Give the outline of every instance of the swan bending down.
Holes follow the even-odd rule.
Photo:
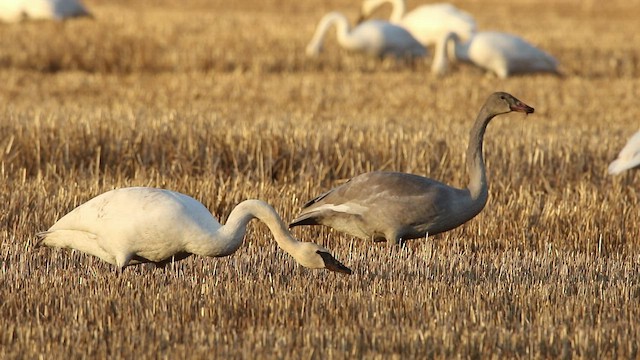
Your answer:
[[[82,4],[79,0],[0,0],[0,21],[11,22],[18,22],[24,19],[45,19],[62,20],[69,17],[92,16]]]
[[[247,224],[254,218],[261,220],[268,226],[279,246],[294,257],[300,265],[310,268],[325,268],[329,270],[350,274],[351,270],[336,260],[327,249],[310,242],[300,242],[293,238],[279,216],[271,206],[261,200],[246,200],[237,205],[230,214],[226,223],[223,227],[201,203],[189,196],[168,190],[142,187],[132,187],[108,191],[79,206],[56,222],[50,229],[37,235],[40,239],[36,245],[53,247],[70,248],[99,257],[103,260],[120,268],[140,263],[152,262],[161,264],[185,258],[193,254],[215,257],[222,257],[234,253],[242,244]]]
[[[488,190],[482,148],[484,134],[488,124],[493,117],[514,111],[533,114],[534,110],[511,95],[503,92],[496,92],[489,97],[481,109],[471,130],[466,156],[466,164],[470,179],[466,189],[459,189],[425,177],[405,173],[376,171],[359,175],[346,183],[319,196],[305,204],[300,215],[290,223],[289,228],[302,225],[325,225],[359,238],[377,241],[387,241],[391,244],[397,244],[405,240],[423,237],[451,230],[473,218],[484,208],[488,197]]]
[[[412,34],[422,45],[427,46],[434,45],[446,34],[450,32],[456,33],[460,38],[465,40],[471,37],[476,30],[476,23],[474,18],[468,13],[457,8],[453,5],[448,3],[440,3],[424,5],[418,7],[406,14],[406,5],[404,0],[364,0],[361,9],[360,19],[367,18],[380,7],[386,3],[392,4],[392,9],[389,21],[404,28]]]
[[[636,167],[640,165],[640,131],[638,131],[629,139],[623,148],[620,152],[618,156],[614,161],[609,164],[608,170],[609,174],[618,174],[626,170]]]
[[[434,74],[442,75],[446,73],[448,65],[448,58],[472,63],[480,67],[495,73],[498,77],[503,78],[516,74],[543,72],[558,73],[558,63],[555,58],[515,35],[499,32],[478,32],[468,41],[462,43],[455,33],[448,33],[441,38],[437,46],[431,70]]]
[[[338,44],[346,50],[365,53],[372,56],[385,56],[390,55],[400,58],[422,57],[426,55],[426,50],[409,32],[402,28],[385,21],[373,20],[364,22],[351,29],[347,17],[340,12],[332,12],[325,15],[320,21],[313,37],[306,49],[307,56],[317,56],[321,52],[324,39],[329,29],[334,25],[336,26]]]

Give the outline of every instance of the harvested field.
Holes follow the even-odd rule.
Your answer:
[[[303,50],[323,13],[339,9],[355,20],[359,4],[343,0],[290,2],[266,1],[86,0],[96,19],[0,25],[0,252],[0,358],[307,358],[637,358],[640,332],[640,171],[610,177],[606,167],[639,126],[640,62],[639,4],[631,1],[567,1],[533,0],[452,2],[476,16],[479,27],[517,33],[559,59],[564,76],[537,75],[498,79],[464,64],[442,79],[429,74],[430,59],[409,64],[372,59],[340,51],[332,31],[320,58],[308,59]],[[254,197],[271,203],[286,221],[292,219],[307,200],[357,174],[372,170],[395,170],[425,175],[461,187],[465,185],[464,156],[469,128],[485,98],[494,91],[507,91],[536,109],[534,115],[511,114],[495,118],[488,128],[484,145],[490,189],[488,205],[478,217],[452,231],[392,249],[319,227],[295,228],[294,236],[326,246],[355,273],[350,276],[303,268],[276,246],[265,225],[251,223],[243,247],[226,258],[191,257],[158,270],[152,264],[126,268],[122,274],[96,258],[64,249],[33,249],[34,237],[76,206],[109,189],[126,186],[155,186],[183,192],[201,201],[223,222],[236,203]],[[409,9],[421,3],[409,0]]]

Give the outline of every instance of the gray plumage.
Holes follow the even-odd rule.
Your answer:
[[[467,188],[461,189],[452,187],[438,181],[417,175],[395,172],[370,172],[355,177],[346,183],[323,194],[305,204],[300,215],[290,223],[289,228],[304,225],[325,225],[359,238],[381,241],[386,240],[395,244],[403,240],[418,238],[447,231],[457,227],[476,216],[485,206],[488,196],[488,191],[482,149],[483,138],[487,126],[491,119],[497,115],[515,111],[533,114],[534,109],[523,103],[511,95],[503,92],[497,92],[490,96],[481,109],[471,131],[467,154],[467,167],[470,179]]]

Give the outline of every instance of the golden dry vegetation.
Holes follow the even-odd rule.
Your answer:
[[[565,77],[538,75],[500,80],[468,66],[457,66],[449,76],[440,79],[429,74],[429,60],[406,64],[370,59],[340,51],[332,35],[319,59],[307,59],[303,52],[319,18],[329,10],[343,10],[352,20],[357,14],[357,1],[270,1],[86,0],[96,19],[0,25],[0,358],[134,358],[504,358],[638,358],[640,306],[640,174],[632,171],[614,178],[606,174],[607,165],[638,126],[640,83],[640,34],[637,30],[640,5],[631,1],[453,1],[476,16],[480,28],[516,32],[559,58]],[[355,271],[350,277],[302,268],[275,245],[264,224],[251,224],[243,247],[232,256],[218,259],[192,257],[159,270],[150,265],[128,268],[119,277],[113,267],[93,257],[62,249],[33,249],[34,236],[77,205],[113,187],[144,185],[173,189],[196,197],[223,221],[234,205],[247,197],[268,200],[288,221],[306,200],[352,176],[377,168],[422,174],[460,186],[465,184],[464,157],[468,129],[485,98],[496,90],[507,91],[537,109],[531,117],[513,114],[496,118],[488,128],[485,147],[490,184],[490,201],[481,215],[454,231],[392,249],[318,227],[294,229],[298,238],[323,244]]]

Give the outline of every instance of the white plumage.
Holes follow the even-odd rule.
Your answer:
[[[79,206],[56,222],[49,230],[38,234],[40,238],[38,246],[70,248],[96,256],[109,263],[121,268],[138,263],[152,262],[162,264],[172,260],[178,260],[193,254],[215,257],[227,256],[235,252],[242,243],[248,223],[256,217],[268,226],[279,246],[294,257],[297,262],[308,268],[326,268],[333,271],[348,273],[352,272],[335,259],[328,250],[314,243],[299,241],[293,238],[279,216],[271,206],[261,200],[246,200],[235,207],[224,226],[218,223],[212,215],[201,203],[189,196],[168,190],[142,187],[132,187],[113,190],[102,194]]]
[[[402,28],[385,21],[373,20],[364,22],[351,29],[348,19],[342,13],[332,12],[325,15],[320,21],[313,37],[306,49],[307,56],[316,56],[321,52],[324,39],[329,29],[334,25],[336,26],[337,41],[341,47],[349,51],[360,52],[373,56],[394,56],[398,58],[413,57],[421,57],[426,55],[426,50],[409,32]]]
[[[17,22],[23,19],[25,15],[24,10],[24,0],[2,0],[0,3],[0,21],[5,22]]]
[[[623,148],[620,152],[618,156],[614,161],[610,163],[608,170],[609,174],[618,174],[626,170],[636,167],[640,165],[640,131],[638,131],[629,139]]]
[[[466,40],[476,31],[476,23],[474,18],[468,13],[457,8],[453,5],[448,3],[439,3],[424,5],[418,7],[406,14],[406,5],[404,0],[366,0],[362,2],[361,13],[361,17],[365,18],[369,16],[380,7],[386,3],[392,4],[392,10],[389,21],[404,28],[410,32],[419,42],[425,46],[435,45],[444,35],[450,32],[456,33],[460,38]]]
[[[60,20],[71,17],[86,16],[90,16],[90,14],[79,0],[0,0],[0,21],[9,22],[17,22],[26,19],[47,19]]]
[[[502,79],[515,74],[542,72],[558,73],[558,62],[554,57],[530,44],[518,36],[506,33],[485,31],[476,33],[467,42],[461,42],[456,33],[449,33],[443,36],[437,46],[432,68],[433,73],[441,75],[446,72],[448,59],[457,60],[468,62],[492,72]]]

